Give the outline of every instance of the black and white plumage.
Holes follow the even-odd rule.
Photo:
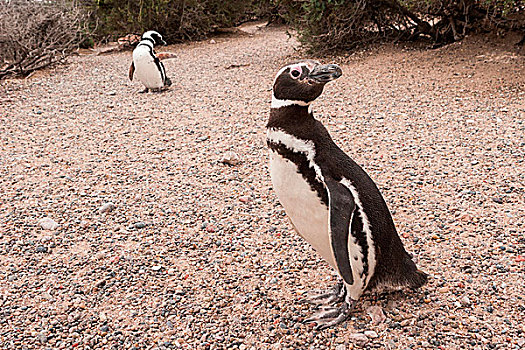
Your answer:
[[[279,199],[297,232],[337,271],[342,281],[330,292],[310,298],[314,303],[332,305],[306,320],[317,323],[320,329],[340,323],[348,317],[355,303],[364,291],[384,287],[405,287],[418,288],[426,282],[427,276],[418,269],[404,248],[398,235],[388,208],[378,188],[365,171],[336,145],[323,125],[314,118],[309,105],[321,94],[326,83],[340,77],[343,71],[336,65],[322,65],[310,60],[286,66],[279,71],[274,81],[270,118],[267,125],[267,141],[270,151],[270,170],[273,186]]]
[[[160,91],[165,87],[171,85],[171,81],[166,75],[165,68],[159,57],[156,54],[154,50],[154,46],[159,44],[166,45],[166,43],[158,32],[154,31],[147,31],[142,36],[141,40],[133,52],[133,60],[130,67],[129,74],[130,81],[134,76],[145,86],[145,90],[142,92],[155,91]]]

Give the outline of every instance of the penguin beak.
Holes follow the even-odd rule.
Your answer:
[[[315,82],[325,84],[342,76],[342,69],[338,65],[332,64],[326,65],[318,65],[312,70],[308,76],[309,79]]]
[[[162,40],[161,44],[164,46],[168,45],[167,44],[166,41]]]

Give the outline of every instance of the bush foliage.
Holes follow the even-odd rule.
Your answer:
[[[269,7],[269,1],[258,0],[122,0],[87,0],[86,5],[93,13],[93,18],[96,23],[96,33],[99,38],[113,38],[130,33],[140,34],[145,31],[153,29],[159,31],[168,43],[180,41],[201,39],[221,27],[230,27],[255,17],[259,17],[265,14]]]
[[[525,3],[521,0],[351,0],[279,0],[280,11],[298,29],[301,41],[313,51],[324,52],[336,49],[351,49],[356,46],[379,40],[411,40],[423,38],[432,41],[436,46],[459,40],[471,32],[504,29],[525,30],[525,21],[523,14]]]
[[[10,75],[27,75],[36,70],[47,66],[63,59],[73,50],[78,47],[85,38],[87,16],[84,10],[70,1],[46,1],[16,0],[14,1],[0,1],[0,78]]]

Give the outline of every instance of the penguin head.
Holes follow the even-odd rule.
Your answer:
[[[153,45],[167,45],[167,43],[163,40],[162,35],[155,31],[148,31],[143,34],[141,39],[143,40],[147,40],[152,41]]]
[[[338,65],[332,64],[323,65],[316,61],[310,60],[306,60],[283,67],[278,73],[273,84],[273,99],[277,101],[281,101],[280,105],[288,105],[293,103],[285,103],[285,101],[292,101],[302,102],[301,104],[307,105],[321,95],[325,84],[342,76],[342,70]]]

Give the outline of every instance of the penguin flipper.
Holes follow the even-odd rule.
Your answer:
[[[131,82],[133,79],[135,69],[134,62],[132,62],[129,69],[129,78]]]
[[[329,177],[325,177],[325,183],[329,199],[329,227],[330,241],[335,260],[339,273],[345,282],[350,285],[354,283],[349,253],[349,245],[350,223],[356,206],[351,193],[348,188],[339,182]]]

